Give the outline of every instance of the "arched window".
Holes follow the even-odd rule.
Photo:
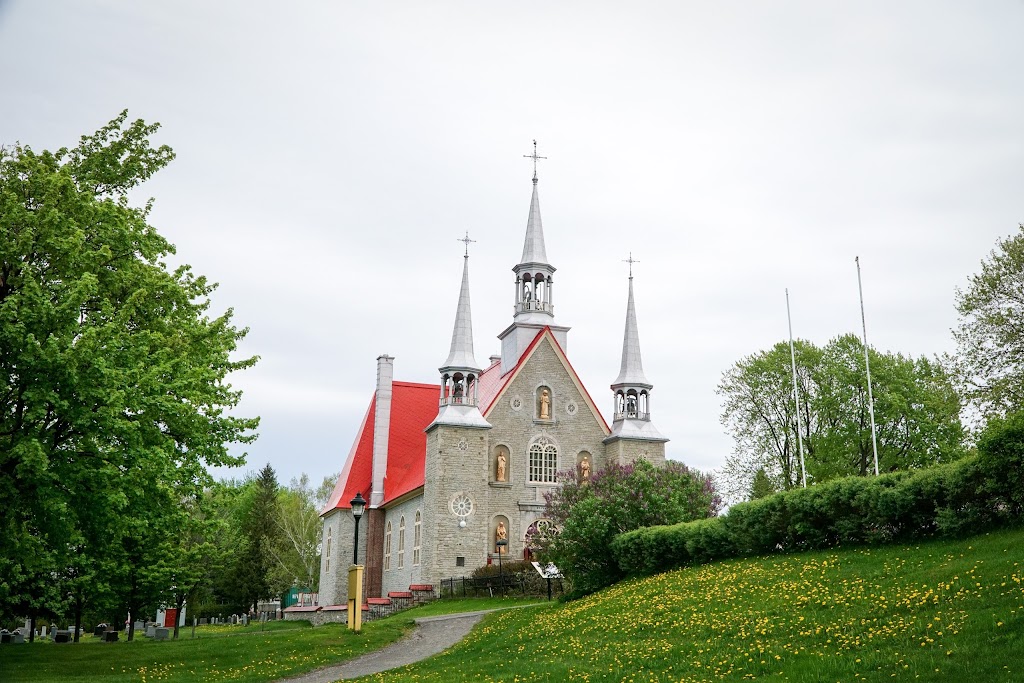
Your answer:
[[[390,569],[391,553],[392,525],[390,521],[389,521],[386,526],[383,569],[386,571]]]
[[[332,527],[328,526],[327,529],[327,537],[325,557],[325,571],[330,572],[331,545],[332,539]]]
[[[531,483],[552,483],[556,482],[557,462],[557,448],[549,439],[540,439],[529,447],[529,478]]]
[[[405,532],[406,524],[404,514],[400,519],[398,537],[398,553],[397,568],[400,569],[404,568],[405,538]]]
[[[421,513],[417,509],[414,520],[414,535],[413,558],[412,565],[417,567],[420,563],[421,537]]]

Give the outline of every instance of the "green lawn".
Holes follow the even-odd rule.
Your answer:
[[[370,681],[687,681],[949,681],[975,683],[1024,681],[1024,531],[1012,529],[955,542],[947,541],[904,547],[869,548],[725,562],[623,583],[583,600],[564,605],[503,612],[488,617],[466,640],[442,655],[418,664],[364,679]]]
[[[1007,530],[961,540],[731,561],[625,582],[581,601],[502,611],[486,617],[464,642],[425,662],[364,679],[368,681],[677,681],[913,681],[985,683],[1024,681],[1024,530]],[[416,616],[521,604],[528,601],[487,599],[442,601],[366,625],[359,637],[338,626],[271,631],[212,629],[196,640],[74,645],[35,644],[0,648],[0,681],[113,681],[189,683],[195,681],[268,681],[353,657],[399,638]]]
[[[138,634],[134,642],[103,643],[89,635],[83,636],[79,644],[55,644],[46,640],[24,645],[6,645],[0,648],[0,683],[58,681],[73,683],[97,681],[144,683],[189,683],[205,681],[225,681],[256,683],[275,680],[346,660],[395,641],[412,627],[412,618],[528,604],[537,600],[482,598],[438,601],[399,613],[389,618],[365,624],[361,635],[356,636],[341,625],[328,625],[314,629],[306,622],[271,622],[263,626],[257,623],[245,627],[228,625],[199,627],[193,640],[190,628],[181,629],[178,641],[151,641]]]

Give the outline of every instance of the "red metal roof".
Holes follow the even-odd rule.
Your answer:
[[[437,415],[440,386],[396,381],[393,385],[389,434],[388,463],[384,484],[384,500],[385,504],[423,485],[426,439],[425,429]],[[371,402],[345,466],[322,514],[338,508],[349,509],[351,500],[359,492],[368,500],[370,496],[372,473],[375,398]]]

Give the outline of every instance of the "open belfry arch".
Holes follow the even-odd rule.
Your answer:
[[[641,459],[664,464],[666,440],[652,424],[652,385],[644,373],[641,359],[630,254],[626,315],[620,370],[611,387],[614,417],[610,427],[570,363],[567,352],[570,327],[555,322],[555,268],[548,260],[539,199],[537,161],[543,160],[534,144],[532,190],[523,249],[519,262],[513,266],[514,305],[512,323],[498,334],[502,350],[483,367],[475,356],[470,295],[470,235],[459,239],[465,246],[449,353],[438,368],[437,385],[395,381],[394,358],[384,353],[377,358],[377,385],[332,495],[322,513],[324,548],[321,566],[320,605],[344,605],[347,599],[346,573],[353,553],[354,523],[348,503],[360,492],[369,500],[356,554],[365,569],[364,598],[375,598],[468,573],[490,561],[528,557],[538,530],[551,523],[545,517],[545,494],[557,486],[556,473],[574,469],[578,476],[588,476],[611,463],[623,464]]]

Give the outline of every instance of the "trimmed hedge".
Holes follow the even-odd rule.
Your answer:
[[[680,567],[736,557],[792,552],[845,545],[894,543],[929,537],[962,535],[1024,519],[1024,413],[991,423],[979,441],[977,455],[926,469],[887,474],[877,477],[847,477],[804,489],[791,490],[734,506],[724,516],[668,526],[648,527],[616,536],[610,550],[622,571],[630,575],[646,575]]]

